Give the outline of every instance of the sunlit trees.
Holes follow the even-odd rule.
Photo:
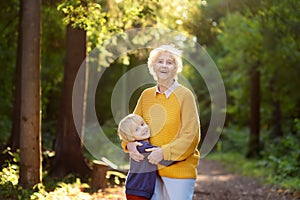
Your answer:
[[[69,173],[75,173],[83,177],[90,174],[90,169],[83,155],[81,138],[83,133],[84,126],[83,122],[80,127],[76,128],[72,110],[72,98],[73,88],[78,70],[85,59],[87,55],[86,46],[86,32],[82,29],[73,29],[70,25],[67,27],[66,40],[66,61],[64,71],[64,79],[62,93],[61,105],[58,124],[58,132],[55,143],[55,156],[51,172],[52,175],[62,178]],[[81,80],[82,90],[81,95],[77,97],[79,104],[76,104],[76,112],[83,113],[85,112],[85,90],[86,80]],[[84,121],[84,115],[82,114],[82,122]]]
[[[229,97],[231,100],[229,107],[229,118],[232,114],[235,116],[234,123],[239,124],[243,126],[248,124],[250,110],[249,91],[255,91],[254,88],[260,89],[261,99],[259,97],[259,93],[252,97],[258,101],[254,107],[256,110],[253,120],[256,120],[255,127],[253,122],[250,134],[249,155],[259,155],[259,150],[258,143],[261,139],[257,133],[258,127],[262,128],[266,131],[271,130],[269,137],[272,138],[282,135],[282,131],[289,133],[293,128],[293,121],[295,117],[299,117],[299,93],[295,92],[296,85],[299,85],[299,80],[295,75],[299,68],[296,64],[299,59],[299,36],[299,29],[296,28],[296,24],[299,23],[299,14],[295,9],[299,3],[291,0],[289,1],[278,1],[274,2],[262,1],[257,5],[256,10],[252,8],[242,14],[238,12],[230,13],[222,22],[222,31],[219,35],[219,39],[223,45],[225,56],[220,60],[219,65],[224,73],[224,77]],[[256,77],[250,76],[252,71],[256,70]],[[250,84],[251,77],[255,79],[254,84]],[[259,108],[260,120],[259,119],[257,107],[260,104]],[[281,125],[286,125],[284,131]],[[260,79],[256,79],[260,73]],[[260,81],[260,86],[256,84]]]
[[[33,1],[21,1],[21,10],[22,10],[20,18],[21,26],[20,32],[21,36],[21,60],[21,88],[20,127],[20,185],[26,188],[30,188],[41,181],[42,170],[41,167],[41,113],[40,100],[41,96],[40,81],[40,26],[41,2],[38,0]]]
[[[57,156],[53,166],[61,177],[69,173],[85,174],[88,170],[82,151],[82,141],[78,138],[82,131],[75,130],[70,106],[72,102],[71,98],[72,82],[80,64],[89,53],[106,39],[117,33],[121,33],[127,30],[152,26],[172,29],[192,35],[198,43],[204,47],[217,64],[226,86],[228,104],[226,126],[241,127],[250,131],[242,136],[249,140],[248,151],[250,156],[260,155],[261,149],[284,150],[274,145],[276,140],[285,143],[284,137],[290,142],[299,136],[300,101],[299,84],[299,34],[299,1],[293,0],[280,1],[238,0],[185,1],[149,0],[137,1],[113,0],[101,1],[95,0],[43,1],[42,8],[42,73],[42,108],[35,96],[38,89],[32,86],[29,91],[27,83],[37,86],[39,78],[37,74],[37,63],[30,64],[36,57],[37,53],[30,54],[27,48],[37,48],[36,39],[28,45],[22,41],[30,41],[28,35],[35,37],[36,29],[29,26],[39,18],[35,17],[19,31],[17,27],[18,21],[19,1],[0,1],[1,33],[0,57],[3,71],[0,75],[1,88],[0,93],[0,130],[1,148],[7,145],[15,151],[19,148],[20,121],[27,123],[29,118],[26,113],[32,111],[42,110],[43,127],[43,150],[55,150]],[[130,55],[125,65],[119,59],[107,70],[102,79],[95,98],[102,97],[103,101],[96,102],[96,111],[99,116],[99,123],[111,125],[110,100],[107,94],[111,94],[115,83],[127,69],[145,63],[143,55],[138,54]],[[187,69],[186,77],[191,84],[199,100],[203,133],[210,119],[210,97],[200,76]],[[37,145],[40,136],[32,137],[38,127],[31,131],[26,131],[22,126],[21,163],[36,163],[32,161],[24,161],[29,154],[32,159],[39,159],[40,155],[27,153],[29,145]],[[24,107],[21,115],[21,105],[25,100],[33,104]],[[13,132],[10,142],[6,144],[11,131]],[[227,133],[223,135],[225,139],[233,136]],[[80,51],[80,56],[75,56],[75,50]],[[66,64],[65,72],[63,61],[66,57]],[[29,15],[38,14],[33,10]],[[19,11],[23,14],[23,6]],[[21,77],[21,67],[24,72]],[[78,106],[82,111],[84,106]],[[298,158],[296,154],[293,163]],[[37,146],[35,154],[39,151]],[[68,45],[64,45],[67,39]],[[35,67],[31,73],[31,67]],[[54,139],[56,144],[52,146]],[[202,60],[195,55],[196,59]],[[2,162],[6,159],[1,157]]]
[[[149,11],[147,9],[150,4],[150,0],[141,4],[138,0],[130,3],[124,2],[107,1],[101,3],[93,1],[66,1],[61,3],[57,8],[65,14],[64,22],[67,26],[66,47],[66,65],[65,65],[61,107],[57,133],[55,144],[55,156],[53,164],[51,168],[51,174],[61,178],[70,173],[75,173],[83,177],[90,174],[90,168],[87,164],[83,155],[82,146],[84,136],[85,112],[85,96],[87,80],[82,80],[82,94],[76,97],[75,110],[82,114],[82,118],[80,123],[80,127],[75,127],[74,114],[72,111],[72,103],[74,106],[74,99],[72,99],[73,89],[75,83],[75,79],[79,69],[83,61],[88,58],[88,52],[98,45],[100,45],[104,40],[112,35],[123,31],[127,28],[131,28],[144,26],[148,23],[146,17]],[[86,65],[86,70],[90,67]]]

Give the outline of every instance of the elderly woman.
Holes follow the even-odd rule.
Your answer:
[[[179,200],[192,200],[194,191],[194,186],[197,174],[197,168],[199,157],[199,152],[197,149],[200,137],[200,125],[198,112],[194,96],[190,90],[177,82],[177,74],[182,71],[182,66],[181,51],[177,49],[172,45],[163,45],[153,50],[152,50],[148,59],[148,66],[150,73],[157,82],[155,87],[148,88],[143,91],[137,103],[134,113],[142,116],[151,129],[150,143],[157,147],[146,150],[151,154],[147,157],[150,163],[158,165],[159,170],[157,175],[154,194],[151,199],[154,200],[162,199]],[[144,156],[139,153],[136,148],[139,143],[135,142],[127,143],[123,142],[123,148],[128,151],[131,158],[137,161],[144,159]],[[177,161],[169,166],[160,166],[159,162],[163,160]]]

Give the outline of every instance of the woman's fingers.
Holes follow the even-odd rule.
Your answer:
[[[136,153],[132,152],[134,153],[129,152],[129,156],[134,160],[138,162],[144,159],[144,156],[138,152]]]
[[[134,160],[138,162],[144,159],[144,156],[138,152],[137,147],[137,146],[141,146],[143,144],[139,142],[130,142],[127,144],[127,148],[129,152],[129,156]]]

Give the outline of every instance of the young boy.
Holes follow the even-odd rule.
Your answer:
[[[145,156],[143,160],[139,162],[137,162],[130,158],[130,169],[127,176],[125,186],[126,200],[145,200],[150,199],[153,194],[155,186],[156,177],[157,169],[157,165],[150,164],[147,157],[150,153],[147,152],[146,149],[155,147],[148,142],[148,138],[150,137],[150,129],[141,116],[134,114],[129,114],[120,121],[118,128],[118,134],[121,140],[128,142],[138,141],[143,145],[137,147],[138,151]],[[168,166],[168,165],[172,164],[172,161],[166,161],[164,160],[159,163],[162,165]]]

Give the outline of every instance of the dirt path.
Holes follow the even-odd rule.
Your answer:
[[[199,174],[197,178],[195,192],[194,196],[194,200],[267,200],[293,200],[300,199],[300,197],[296,197],[289,193],[285,192],[281,192],[272,188],[268,186],[262,185],[257,179],[253,178],[245,177],[230,173],[226,172],[223,168],[218,162],[204,159],[201,159],[198,170]]]

